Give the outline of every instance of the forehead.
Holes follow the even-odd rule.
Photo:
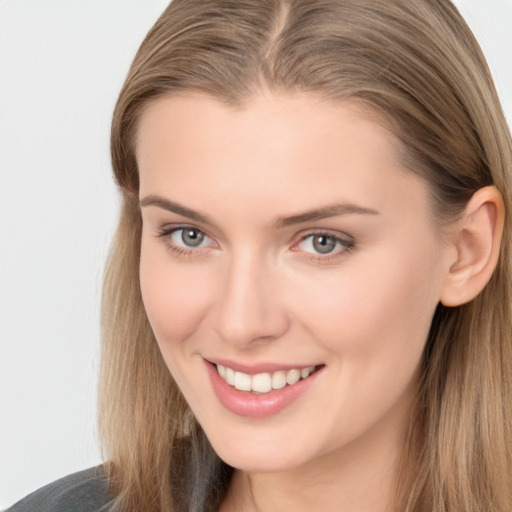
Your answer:
[[[208,205],[215,196],[232,199],[245,195],[248,205],[259,201],[261,206],[280,204],[284,209],[297,210],[300,204],[307,206],[316,202],[335,202],[343,200],[365,204],[371,202],[374,209],[395,200],[396,194],[407,194],[410,187],[419,187],[418,178],[403,168],[399,160],[399,143],[381,120],[357,103],[348,101],[336,102],[308,94],[271,94],[254,97],[240,107],[229,106],[207,95],[165,96],[149,103],[140,117],[136,143],[136,154],[140,173],[141,195],[154,194],[167,195],[172,198],[185,195],[194,203],[196,194],[203,194],[196,200]]]
[[[226,142],[225,135],[229,133],[230,139],[247,142],[251,140],[255,144],[265,144],[268,149],[279,146],[282,150],[287,143],[292,144],[302,137],[302,142],[308,142],[308,146],[319,143],[327,134],[329,139],[336,135],[340,138],[350,136],[354,141],[371,129],[374,142],[392,150],[391,146],[397,145],[398,141],[386,128],[384,117],[379,115],[361,102],[356,100],[331,100],[314,93],[268,93],[252,96],[239,105],[230,105],[206,94],[196,93],[185,93],[177,95],[167,95],[148,102],[140,115],[136,139],[136,154],[140,157],[144,147],[157,142],[154,137],[157,132],[166,138],[166,144],[172,143],[172,139],[179,138],[180,144],[184,141],[219,145]],[[280,136],[277,141],[275,135]]]

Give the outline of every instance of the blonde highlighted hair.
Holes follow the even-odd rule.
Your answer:
[[[260,91],[310,91],[335,100],[353,99],[363,103],[378,114],[401,142],[403,163],[429,183],[433,211],[441,226],[458,216],[477,189],[493,183],[502,193],[506,208],[505,231],[498,265],[490,282],[475,300],[458,308],[437,307],[425,352],[423,377],[403,454],[401,474],[397,482],[397,510],[408,512],[508,512],[512,511],[512,404],[511,275],[512,145],[510,134],[483,54],[466,24],[450,0],[174,0],[149,32],[136,55],[116,105],[112,127],[111,149],[114,172],[123,196],[123,207],[106,274],[103,303],[103,347],[99,402],[101,434],[117,511],[216,511],[225,494],[233,470],[217,458],[162,360],[144,311],[138,280],[141,221],[138,200],[138,173],[134,144],[140,112],[151,99],[183,91],[203,92],[236,107]]]

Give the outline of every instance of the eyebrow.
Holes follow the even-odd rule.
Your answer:
[[[337,216],[350,214],[379,215],[377,210],[348,203],[337,203],[290,216],[278,218],[273,223],[274,229],[277,229],[307,222],[315,221]],[[211,225],[213,224],[212,220],[206,215],[186,207],[175,202],[155,195],[150,195],[140,200],[140,207],[155,206],[188,218],[195,221]]]
[[[209,217],[196,211],[159,196],[151,195],[141,199],[139,203],[141,207],[153,206],[161,208],[168,211],[188,218],[200,222],[208,224],[213,224]]]
[[[274,224],[274,228],[280,228],[302,223],[320,220],[327,218],[343,215],[352,214],[379,215],[378,211],[373,209],[359,206],[354,204],[346,203],[340,203],[338,204],[334,204],[295,215],[290,216],[277,219]]]

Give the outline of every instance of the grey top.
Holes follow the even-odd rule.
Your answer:
[[[97,466],[65,477],[47,485],[29,495],[9,508],[6,512],[107,512],[109,503],[108,483],[101,466]]]

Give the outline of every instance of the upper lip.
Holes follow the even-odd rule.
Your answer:
[[[251,364],[220,358],[208,358],[210,357],[204,359],[210,363],[223,366],[228,367],[236,371],[252,375],[263,373],[270,373],[278,371],[286,371],[294,369],[300,369],[313,367],[321,365],[319,363],[307,364],[287,364],[267,362],[255,363]]]

